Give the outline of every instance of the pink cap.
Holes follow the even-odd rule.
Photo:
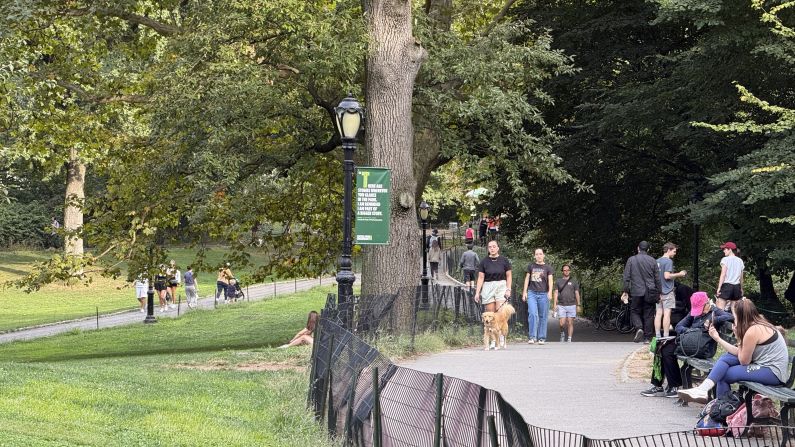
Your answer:
[[[709,298],[706,292],[699,291],[692,294],[690,300],[691,304],[691,308],[690,315],[695,317],[700,316],[703,312],[704,305],[709,302]]]

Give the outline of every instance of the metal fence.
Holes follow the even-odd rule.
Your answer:
[[[528,425],[517,411],[497,392],[467,381],[438,374],[430,374],[395,365],[372,346],[343,327],[333,318],[322,317],[317,328],[312,356],[308,401],[317,419],[327,427],[329,435],[353,446],[443,446],[626,447],[744,446],[753,447],[790,445],[786,431],[778,426],[753,427],[762,436],[742,438],[701,436],[694,430],[616,439],[592,439],[577,433],[547,429]]]

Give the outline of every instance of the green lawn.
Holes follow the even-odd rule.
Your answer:
[[[276,349],[304,325],[307,311],[320,309],[330,288],[317,289],[262,302],[239,304],[212,311],[192,312],[177,320],[164,319],[154,325],[137,325],[94,331],[73,333],[41,340],[0,345],[0,445],[52,446],[95,445],[107,446],[206,445],[318,446],[331,445],[322,429],[306,410],[307,367],[311,350],[307,347]]]
[[[77,318],[93,315],[98,311],[102,314],[137,308],[138,303],[131,285],[122,279],[116,280],[96,276],[90,286],[79,285],[69,286],[58,284],[49,285],[34,293],[27,294],[19,290],[7,288],[0,289],[0,306],[4,309],[0,313],[0,332],[12,329]],[[45,251],[0,251],[0,283],[19,278],[28,272],[32,263],[46,259],[50,254]],[[197,272],[200,296],[208,296],[214,293],[216,274],[212,272]],[[194,260],[195,249],[173,248],[170,253],[182,270]],[[221,262],[224,251],[220,248],[207,250],[206,262],[212,265]],[[267,260],[267,255],[263,252],[252,256],[251,261],[259,265]],[[238,276],[246,271],[233,270]]]

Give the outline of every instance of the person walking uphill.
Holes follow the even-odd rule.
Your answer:
[[[439,264],[441,260],[442,254],[439,244],[440,241],[437,239],[431,240],[431,246],[429,250],[427,255],[430,266],[430,274],[432,279],[438,280],[438,274]]]
[[[477,254],[473,249],[473,245],[467,245],[468,250],[462,254],[459,264],[462,270],[464,278],[464,282],[469,290],[475,285],[477,275],[478,265],[480,264],[480,260]]]
[[[636,331],[633,341],[637,343],[643,340],[648,344],[653,334],[653,329],[655,308],[660,299],[661,284],[658,265],[655,259],[648,255],[649,243],[642,240],[638,245],[636,254],[628,259],[623,274],[623,289],[622,298],[625,302],[629,299],[631,318],[631,322]]]
[[[537,248],[534,252],[535,262],[528,265],[523,287],[522,299],[528,303],[528,320],[529,336],[528,343],[533,344],[537,342],[544,345],[547,334],[547,321],[550,301],[552,300],[553,282],[553,269],[544,262],[545,257],[543,249]]]

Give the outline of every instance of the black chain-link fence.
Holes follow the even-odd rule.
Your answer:
[[[318,325],[313,350],[310,376],[309,403],[318,421],[325,424],[330,435],[342,440],[346,445],[363,446],[442,446],[625,447],[745,446],[752,447],[789,445],[787,430],[777,426],[755,427],[764,436],[743,438],[701,436],[694,430],[616,439],[592,439],[580,434],[531,426],[526,423],[521,415],[496,392],[473,383],[439,374],[430,374],[395,365],[369,344],[341,326],[334,318],[323,317]],[[334,309],[327,309],[323,314],[334,313]]]

